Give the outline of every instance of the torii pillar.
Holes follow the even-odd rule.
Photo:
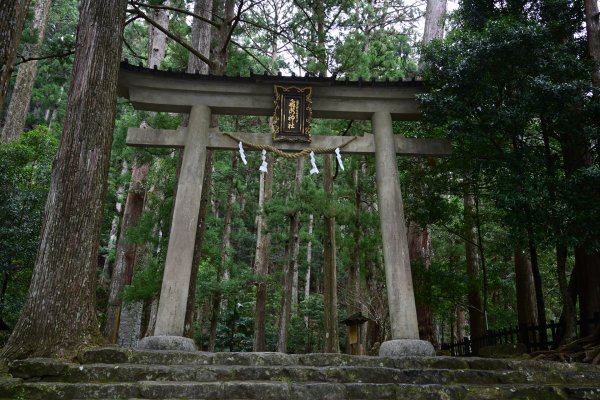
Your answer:
[[[380,217],[387,291],[392,339],[383,343],[380,348],[379,355],[392,357],[396,356],[415,355],[431,356],[436,354],[431,342],[419,340],[418,324],[411,270],[405,220],[397,166],[396,149],[392,125],[392,120],[389,112],[375,112],[371,119],[375,145],[377,197]]]
[[[152,349],[171,349],[196,351],[194,340],[183,336],[190,279],[193,265],[193,257],[203,182],[211,112],[208,106],[196,105],[191,108],[189,123],[184,139],[183,156],[174,207],[161,290],[154,336],[143,338],[138,347]]]

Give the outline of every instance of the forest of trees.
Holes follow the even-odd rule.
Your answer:
[[[290,74],[369,80],[425,79],[425,92],[419,96],[423,115],[419,122],[394,122],[395,134],[406,136],[451,139],[453,155],[443,158],[398,157],[421,338],[437,345],[519,324],[542,325],[551,320],[562,322],[561,349],[546,355],[600,363],[600,327],[588,322],[600,314],[600,14],[597,0],[464,0],[446,5],[446,1],[306,0],[10,0],[0,5],[0,246],[0,326],[5,358],[73,354],[83,345],[109,343],[133,346],[139,338],[153,334],[181,156],[180,150],[126,147],[127,127],[174,129],[188,123],[189,115],[138,111],[117,95],[117,74],[122,59],[151,68],[215,75]],[[236,152],[210,151],[207,156],[185,331],[203,351],[337,352],[346,350],[346,328],[339,322],[358,311],[369,319],[362,343],[369,353],[390,336],[373,156],[345,156],[343,171],[331,155],[315,156],[320,173],[309,175],[310,162],[267,155],[268,172],[259,172],[260,153],[249,153],[246,166]],[[271,133],[271,118],[214,116],[210,124],[224,132]],[[369,122],[314,119],[312,135],[361,135],[372,131]]]

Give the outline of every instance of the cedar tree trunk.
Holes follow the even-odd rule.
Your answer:
[[[96,274],[99,237],[115,118],[116,89],[126,4],[126,0],[83,0],[80,5],[80,18],[77,35],[75,60],[63,132],[59,151],[55,160],[50,189],[46,206],[37,258],[27,299],[18,322],[0,357],[8,359],[54,355],[71,357],[82,347],[97,343],[100,339],[95,309]]]
[[[4,96],[6,95],[11,77],[14,60],[21,35],[30,0],[3,0],[0,9],[0,111],[4,102]]]
[[[327,198],[327,208],[324,219],[325,225],[325,235],[323,268],[324,290],[324,299],[325,339],[325,347],[324,352],[329,353],[339,353],[339,325],[337,307],[337,274],[335,224],[333,193],[332,160],[332,154],[324,154],[324,187]]]
[[[260,177],[259,200],[257,222],[257,234],[254,267],[254,271],[260,278],[256,284],[256,297],[254,319],[254,328],[253,351],[257,352],[266,351],[265,333],[266,319],[267,286],[266,279],[268,273],[269,251],[271,238],[268,229],[266,216],[264,213],[264,204],[270,200],[272,196],[273,176],[273,157],[270,152],[267,156],[267,162],[269,167],[266,173],[261,173]]]
[[[2,142],[7,142],[17,139],[24,130],[33,88],[37,71],[37,60],[32,60],[19,65],[16,82],[11,97],[4,124],[0,137]],[[37,33],[37,39],[35,43],[27,47],[23,54],[26,58],[36,56],[44,37],[51,0],[37,0],[34,9],[34,17],[32,27]]]

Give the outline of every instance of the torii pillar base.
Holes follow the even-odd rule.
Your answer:
[[[148,350],[169,350],[186,351],[193,352],[198,350],[193,339],[180,336],[173,336],[161,335],[159,336],[150,336],[142,338],[138,343],[136,347],[137,349]]]
[[[379,356],[382,357],[398,358],[410,356],[435,356],[436,354],[434,347],[429,341],[414,339],[397,339],[383,342],[379,350]]]

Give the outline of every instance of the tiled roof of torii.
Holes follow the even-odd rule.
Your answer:
[[[420,118],[420,113],[417,95],[425,91],[423,81],[419,80],[382,81],[378,80],[340,80],[335,77],[311,76],[292,76],[256,74],[252,73],[248,76],[218,76],[159,70],[136,66],[123,62],[120,67],[118,89],[119,95],[128,99],[136,109],[151,111],[178,112],[188,113],[193,105],[205,104],[217,115],[238,115],[273,116],[274,86],[311,87],[312,118],[327,118],[353,120],[370,120],[374,112],[389,112],[393,120],[414,120]]]
[[[366,80],[359,78],[358,80],[340,79],[335,75],[327,77],[308,74],[308,73],[303,76],[297,76],[293,72],[291,76],[285,76],[280,72],[276,75],[270,75],[265,72],[261,74],[257,74],[250,70],[248,76],[239,74],[234,76],[228,75],[218,75],[182,72],[183,71],[161,70],[156,67],[152,68],[144,67],[141,62],[139,65],[130,64],[127,58],[121,64],[121,68],[133,72],[152,74],[158,76],[183,78],[208,81],[234,82],[255,83],[282,84],[292,84],[316,86],[351,86],[384,87],[388,86],[399,87],[419,87],[423,86],[424,81],[419,77],[406,78],[397,80],[380,80],[374,79]]]

